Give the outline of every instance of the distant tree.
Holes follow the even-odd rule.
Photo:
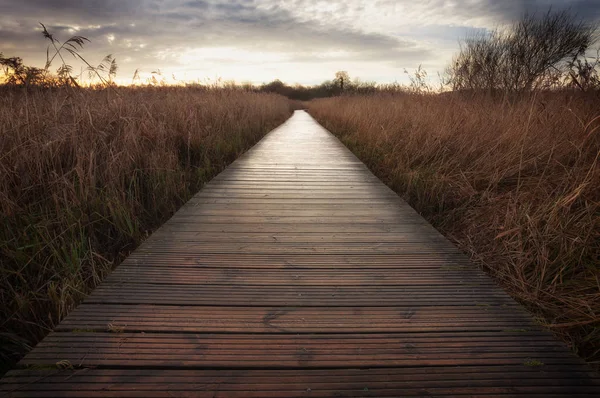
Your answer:
[[[261,89],[264,91],[278,93],[282,93],[285,88],[285,84],[280,80],[279,79],[275,79],[269,83],[263,85]]]
[[[247,91],[249,92],[254,90],[254,85],[249,81],[244,81],[246,82],[242,82],[240,87],[243,91]]]
[[[506,30],[495,30],[489,33],[469,36],[463,41],[459,52],[448,69],[449,82],[454,90],[504,90],[514,92],[527,91],[543,87],[547,82],[557,82],[557,75],[564,76],[568,74],[570,62],[584,55],[586,51],[596,40],[596,28],[577,19],[567,11],[555,12],[551,10],[540,17],[530,14],[525,14],[522,19]]]
[[[351,80],[347,71],[339,71],[335,73],[335,77],[334,81],[339,85],[341,91],[345,90],[344,89],[344,85]]]
[[[359,78],[355,78],[352,82],[350,87],[354,92],[362,94],[368,94],[373,93],[377,91],[377,83],[373,81],[363,81]]]

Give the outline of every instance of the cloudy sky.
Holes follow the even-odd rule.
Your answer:
[[[159,68],[165,76],[182,80],[233,79],[238,82],[263,83],[277,78],[289,83],[314,84],[333,77],[335,71],[344,70],[363,80],[381,82],[406,81],[404,69],[413,70],[421,64],[433,76],[442,71],[458,47],[458,40],[471,31],[502,26],[528,11],[541,12],[553,6],[555,10],[567,7],[589,21],[600,21],[600,0],[395,0],[165,0],[0,0],[0,51],[6,56],[20,56],[29,64],[44,66],[47,42],[42,37],[38,22],[44,23],[52,34],[63,40],[73,35],[85,36],[91,40],[82,53],[90,62],[96,64],[107,54],[114,54],[119,64],[118,82],[129,83],[135,70],[139,69],[143,78]]]

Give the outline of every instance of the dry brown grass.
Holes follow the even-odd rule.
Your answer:
[[[600,98],[597,94],[539,93],[528,98],[515,100],[467,96],[454,93],[437,95],[384,95],[345,97],[316,100],[307,103],[311,114],[345,143],[381,178],[435,226],[499,280],[510,293],[535,313],[543,324],[558,334],[587,360],[597,365],[600,358],[600,162]]]
[[[48,331],[130,251],[167,218],[208,180],[291,114],[287,99],[276,95],[251,93],[237,90],[209,90],[193,88],[120,88],[107,91],[79,90],[32,91],[3,89],[0,96],[0,207],[2,218],[0,229],[0,364],[0,373]]]

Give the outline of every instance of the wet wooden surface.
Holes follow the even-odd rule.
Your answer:
[[[76,310],[1,380],[0,393],[11,397],[87,396],[92,397],[189,397],[530,396],[549,397],[600,396],[600,383],[596,375],[562,343],[536,325],[531,316],[376,177],[351,152],[303,111],[297,113],[214,179],[112,273]]]

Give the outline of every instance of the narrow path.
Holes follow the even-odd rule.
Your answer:
[[[164,397],[210,397],[509,396],[569,397],[577,395],[600,396],[600,382],[595,374],[563,344],[535,325],[530,316],[411,208],[367,170],[355,156],[304,112],[298,112],[213,180],[140,247],[19,364],[20,369],[8,373],[0,385],[0,396]]]

